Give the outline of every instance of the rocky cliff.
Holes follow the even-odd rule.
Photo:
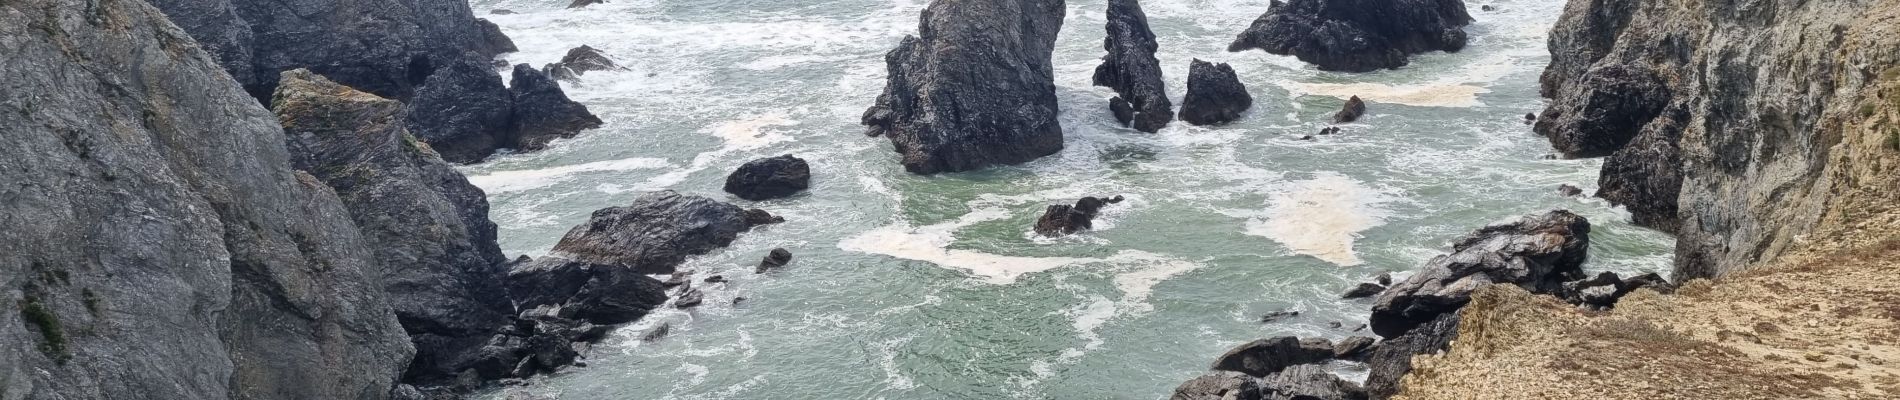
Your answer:
[[[232,80],[209,54],[155,9],[139,1],[10,0],[0,7],[0,86],[7,93],[0,101],[0,182],[0,214],[7,226],[0,234],[0,295],[6,299],[0,331],[0,398],[334,399],[386,397],[413,351],[379,285],[372,252],[338,196],[314,177],[293,170],[278,120]]]

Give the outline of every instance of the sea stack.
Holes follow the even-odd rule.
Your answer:
[[[1051,61],[1054,42],[1065,12],[1062,0],[936,0],[922,12],[919,36],[907,36],[886,57],[888,81],[884,91],[860,119],[870,136],[888,135],[906,170],[919,174],[965,171],[993,165],[1022,163],[1060,151],[1063,147]]]
[[[1108,52],[1094,72],[1092,84],[1111,88],[1119,95],[1110,101],[1112,105],[1118,100],[1127,102],[1127,108],[1111,107],[1119,121],[1143,132],[1154,133],[1173,120],[1172,105],[1167,97],[1158,60],[1154,55],[1158,47],[1138,0],[1109,0],[1104,48]]]
[[[1356,121],[1366,113],[1366,107],[1365,102],[1355,95],[1350,97],[1342,107],[1342,109],[1334,114],[1333,119],[1333,123],[1347,123]]]
[[[1180,113],[1180,117],[1183,121],[1196,125],[1217,125],[1231,122],[1239,118],[1242,112],[1251,107],[1253,100],[1233,69],[1226,63],[1215,64],[1195,59],[1191,61],[1186,93]]]
[[[1275,0],[1265,13],[1239,34],[1228,50],[1235,52],[1258,48],[1272,54],[1289,55],[1328,71],[1364,72],[1407,65],[1410,54],[1434,51],[1457,52],[1466,45],[1467,36],[1463,28],[1472,21],[1462,0],[1293,0],[1285,2]]]

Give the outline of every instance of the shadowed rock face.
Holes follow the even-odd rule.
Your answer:
[[[1537,119],[1534,128],[1536,132],[1547,137],[1555,149],[1568,158],[1606,157],[1630,142],[1642,128],[1657,116],[1670,101],[1670,91],[1653,70],[1645,67],[1620,64],[1609,64],[1590,69],[1579,79],[1583,81],[1558,92],[1561,97]]]
[[[0,398],[211,399],[373,399],[386,397],[414,352],[375,279],[380,275],[373,253],[335,193],[309,175],[293,171],[278,119],[251,97],[210,56],[152,6],[134,1],[9,0],[0,4],[0,85],[7,92],[0,101],[0,188],[0,218],[10,222],[0,235],[0,292],[9,294],[0,321]]]
[[[688,256],[703,254],[727,245],[756,224],[748,221],[746,209],[700,196],[688,196],[669,191],[659,191],[640,196],[630,205],[596,210],[587,222],[573,228],[551,249],[566,257],[588,264],[617,266],[643,274],[670,274]]]
[[[286,71],[273,99],[273,109],[283,124],[294,167],[309,172],[337,192],[374,250],[384,291],[418,353],[407,374],[410,379],[447,379],[466,367],[463,363],[508,321],[514,310],[502,286],[504,258],[496,242],[496,227],[489,219],[486,195],[404,129],[401,118],[403,104],[336,84],[306,70]]]
[[[1555,210],[1539,214],[1527,215],[1513,222],[1491,225],[1480,229],[1453,245],[1453,253],[1433,258],[1415,274],[1380,294],[1375,302],[1370,322],[1373,331],[1382,337],[1393,338],[1442,314],[1454,312],[1469,301],[1471,292],[1482,286],[1495,283],[1513,284],[1538,293],[1561,293],[1563,281],[1582,278],[1581,265],[1586,259],[1590,228],[1588,221],[1569,211]]]
[[[1332,344],[1322,339],[1313,340],[1287,336],[1256,340],[1231,349],[1216,360],[1211,369],[1221,371],[1234,371],[1261,378],[1293,366],[1329,361],[1334,353]]]
[[[527,150],[537,150],[545,147],[549,141],[559,138],[571,138],[581,131],[599,127],[603,122],[588,111],[587,107],[568,98],[555,80],[547,74],[526,64],[515,65],[511,76],[514,111],[515,148]]]
[[[560,61],[561,65],[570,69],[578,75],[593,71],[615,70],[623,69],[597,49],[584,45],[569,50]]]
[[[1062,0],[937,0],[923,11],[918,36],[908,36],[886,56],[888,83],[876,104],[865,112],[860,122],[868,127],[868,136],[888,135],[907,170],[913,173],[928,174],[971,170],[993,165],[1023,163],[1063,149],[1051,63],[1053,46],[1065,12]]]
[[[1215,64],[1195,59],[1190,64],[1187,90],[1180,113],[1181,120],[1196,125],[1220,125],[1237,120],[1244,111],[1251,107],[1253,100],[1233,69],[1226,63]]]
[[[1452,341],[1457,339],[1460,314],[1456,312],[1447,312],[1397,337],[1391,337],[1375,346],[1365,361],[1369,369],[1365,388],[1372,398],[1385,399],[1399,392],[1401,379],[1412,370],[1411,359],[1416,355],[1436,353],[1449,350]]]
[[[1265,13],[1239,34],[1228,50],[1237,52],[1252,49],[1260,49],[1273,54],[1292,55],[1323,70],[1336,71],[1363,72],[1406,65],[1410,54],[1432,51],[1459,51],[1466,45],[1467,37],[1463,29],[1472,20],[1461,0],[1294,0],[1287,2],[1275,0]]]
[[[513,97],[489,64],[478,60],[464,60],[444,66],[431,75],[410,101],[407,117],[409,132],[428,144],[445,160],[458,163],[471,163],[480,161],[500,148],[516,147]]]
[[[1142,132],[1155,133],[1173,119],[1172,105],[1167,97],[1158,59],[1153,55],[1157,50],[1155,37],[1137,0],[1111,0],[1108,5],[1106,26],[1107,36],[1104,40],[1104,48],[1107,52],[1102,63],[1094,70],[1093,85],[1111,87],[1129,106],[1130,113],[1125,123]]]

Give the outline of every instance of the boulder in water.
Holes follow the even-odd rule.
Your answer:
[[[571,9],[582,8],[593,5],[598,4],[602,4],[606,2],[605,0],[574,0],[565,8]]]
[[[1334,114],[1333,119],[1333,123],[1347,123],[1356,121],[1366,113],[1366,105],[1360,98],[1355,95],[1350,97],[1342,107],[1342,109]]]
[[[590,71],[622,70],[626,69],[614,62],[599,50],[586,45],[583,45],[569,50],[558,63],[570,69],[577,75],[582,75]]]
[[[515,111],[514,96],[487,62],[470,60],[442,65],[431,75],[408,103],[409,109],[406,115],[408,129],[419,139],[425,142],[445,160],[456,163],[472,163],[481,161],[499,149],[516,147],[513,120]]]
[[[1472,21],[1462,0],[1292,0],[1284,2],[1273,1],[1267,11],[1242,32],[1229,47],[1229,51],[1260,49],[1272,54],[1291,55],[1327,71],[1363,72],[1406,65],[1410,54],[1432,51],[1459,51],[1466,45],[1468,38],[1463,28]]]
[[[759,263],[755,270],[755,273],[764,273],[770,270],[784,267],[791,261],[792,255],[788,250],[781,248],[775,248]]]
[[[1253,100],[1233,69],[1226,63],[1215,64],[1194,58],[1190,64],[1187,89],[1180,112],[1181,120],[1196,125],[1218,125],[1228,123],[1238,119],[1242,113],[1251,107]]]
[[[689,256],[703,254],[728,245],[742,233],[748,231],[754,224],[749,222],[747,210],[700,196],[681,195],[672,191],[659,191],[642,195],[627,206],[603,208],[594,212],[588,221],[573,228],[552,248],[554,252],[583,263],[616,266],[644,274],[659,274],[670,273]]]
[[[1112,88],[1127,106],[1128,118],[1124,120],[1115,100],[1111,100],[1111,108],[1123,124],[1130,124],[1137,130],[1150,133],[1158,131],[1174,118],[1172,105],[1166,94],[1158,59],[1154,55],[1158,48],[1138,0],[1108,0],[1105,46],[1106,53],[1102,63],[1094,70],[1093,85]]]
[[[1063,144],[1051,60],[1055,40],[1066,11],[1061,0],[962,0],[933,2],[923,11],[919,36],[907,36],[886,56],[888,83],[874,106],[866,110],[860,122],[869,127],[869,136],[888,136],[907,170],[918,175],[972,170],[992,165],[1022,163],[1062,150]]]
[[[1218,358],[1211,368],[1218,371],[1234,371],[1257,377],[1261,377],[1278,372],[1295,365],[1318,363],[1332,359],[1334,354],[1333,345],[1323,339],[1304,339],[1288,336],[1256,340],[1233,348]]]
[[[1085,230],[1092,229],[1092,220],[1098,214],[1101,207],[1107,204],[1119,203],[1122,199],[1121,195],[1106,199],[1091,197],[1085,197],[1077,201],[1073,206],[1057,204],[1048,206],[1043,215],[1039,218],[1033,230],[1041,235],[1050,237],[1066,235]]]
[[[809,187],[810,175],[809,167],[805,160],[791,155],[783,155],[775,157],[758,159],[743,164],[726,178],[724,190],[746,200],[756,201],[787,197],[792,195]]]
[[[1372,283],[1359,283],[1358,285],[1344,293],[1342,296],[1343,299],[1352,299],[1370,297],[1375,296],[1384,291],[1387,287]]]

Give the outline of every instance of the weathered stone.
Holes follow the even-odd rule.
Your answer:
[[[1416,273],[1382,293],[1375,302],[1370,322],[1373,331],[1382,337],[1393,338],[1418,325],[1436,319],[1439,315],[1455,311],[1469,301],[1471,292],[1482,286],[1495,283],[1513,284],[1538,293],[1560,293],[1564,281],[1581,277],[1581,265],[1586,258],[1590,228],[1588,220],[1566,210],[1554,210],[1539,214],[1527,215],[1511,222],[1486,226],[1453,244],[1453,253],[1436,257],[1429,261]]]
[[[583,130],[599,127],[603,122],[588,111],[587,107],[568,98],[555,80],[547,74],[524,64],[517,64],[512,73],[510,93],[513,93],[515,142],[516,148],[527,150],[536,150],[544,148],[548,142],[558,138],[571,138]]]
[[[1123,199],[1120,195],[1106,200],[1094,197],[1085,197],[1079,200],[1073,205],[1051,205],[1046,208],[1044,214],[1038,218],[1033,230],[1040,235],[1053,237],[1076,233],[1085,230],[1092,229],[1092,220],[1098,214],[1101,207],[1106,204],[1118,203]]]
[[[1671,98],[1671,92],[1653,69],[1641,65],[1607,64],[1588,69],[1576,84],[1566,86],[1534,125],[1534,131],[1547,137],[1560,153],[1569,158],[1607,157],[1634,139],[1642,128],[1660,114]]]
[[[1391,397],[1399,391],[1401,378],[1412,369],[1411,358],[1416,355],[1437,353],[1449,350],[1451,342],[1457,338],[1457,328],[1460,318],[1457,312],[1440,314],[1436,319],[1421,325],[1397,337],[1390,338],[1378,344],[1367,357],[1365,362],[1370,369],[1365,386],[1371,397],[1382,399]]]
[[[494,153],[496,149],[516,147],[513,122],[514,98],[488,63],[476,60],[449,63],[436,70],[410,100],[407,118],[409,132],[424,142],[445,160],[456,163],[477,163]]]
[[[1264,377],[1260,382],[1263,400],[1366,400],[1367,396],[1365,390],[1358,385],[1335,376],[1319,365],[1297,365]]]
[[[1582,189],[1570,184],[1561,184],[1557,189],[1557,193],[1566,197],[1573,197],[1580,196],[1584,193]]]
[[[1410,54],[1432,51],[1459,51],[1466,45],[1467,36],[1463,28],[1472,21],[1461,0],[1294,0],[1283,2],[1277,0],[1271,3],[1267,11],[1239,35],[1227,50],[1236,52],[1251,49],[1261,49],[1273,54],[1292,55],[1323,70],[1334,71],[1363,72],[1406,65]]]
[[[1158,131],[1174,118],[1172,105],[1166,93],[1159,61],[1154,55],[1157,50],[1155,37],[1137,0],[1109,0],[1106,15],[1107,20],[1103,62],[1094,70],[1093,85],[1111,87],[1128,105],[1128,110],[1132,112],[1128,121],[1121,121],[1140,131],[1152,133]],[[1117,111],[1118,120],[1122,113]]]
[[[508,290],[518,307],[525,309],[543,306],[558,306],[563,316],[598,324],[619,324],[637,320],[666,301],[665,286],[659,281],[623,265],[597,264],[551,256],[536,259],[529,263],[513,266],[508,276]]]
[[[755,270],[755,273],[764,273],[770,270],[784,267],[791,261],[792,255],[788,250],[781,248],[775,248],[759,263]]]
[[[1335,358],[1342,359],[1356,359],[1372,348],[1376,340],[1374,338],[1362,336],[1353,336],[1336,343],[1333,349]]]
[[[1387,287],[1372,283],[1359,283],[1358,285],[1344,293],[1341,298],[1346,299],[1352,299],[1370,297],[1375,296],[1384,291]]]
[[[671,191],[658,191],[642,195],[627,206],[603,208],[594,212],[587,222],[574,227],[552,248],[554,252],[582,263],[615,266],[641,274],[659,274],[670,273],[689,256],[704,254],[727,245],[755,225],[748,222],[748,211],[733,205],[698,196],[681,195]]]
[[[965,171],[992,165],[1022,163],[1060,151],[1063,146],[1051,61],[1055,38],[1065,13],[1062,0],[962,0],[932,2],[923,12],[918,36],[908,36],[886,56],[889,80],[877,103],[864,113],[861,123],[870,127],[867,134],[889,136],[907,171],[919,174]]]
[[[1258,377],[1278,372],[1290,366],[1328,361],[1333,357],[1333,345],[1320,341],[1304,341],[1299,338],[1287,336],[1256,340],[1231,349],[1216,360],[1211,369],[1219,371],[1235,371]]]
[[[1211,371],[1199,377],[1190,380],[1177,387],[1171,396],[1169,400],[1261,400],[1260,380],[1247,374],[1231,371]]]
[[[1225,63],[1215,64],[1195,59],[1190,64],[1187,89],[1180,112],[1180,120],[1197,125],[1221,125],[1236,120],[1253,104],[1253,99],[1230,66]]]
[[[583,75],[587,72],[595,71],[622,70],[626,69],[614,62],[599,50],[586,45],[583,45],[569,50],[559,62],[559,64],[566,67],[577,75]]]
[[[788,197],[809,187],[811,175],[809,167],[805,160],[791,155],[780,156],[753,160],[742,165],[727,176],[723,190],[744,199],[756,201]]]
[[[1350,97],[1343,105],[1341,110],[1337,112],[1333,115],[1333,123],[1346,123],[1353,122],[1357,120],[1366,113],[1366,105],[1360,98],[1355,95]]]

